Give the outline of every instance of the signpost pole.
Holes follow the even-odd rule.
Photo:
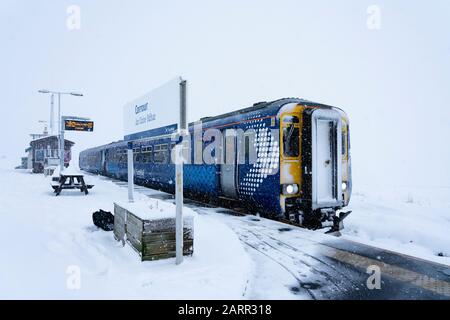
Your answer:
[[[134,173],[133,152],[133,146],[132,142],[128,142],[127,154],[128,172],[128,198],[130,203],[134,203]]]
[[[183,150],[183,138],[181,144],[177,145],[178,149],[176,153],[177,158],[176,159],[176,189],[175,193],[176,201],[176,264],[178,265],[183,262],[183,201],[184,203],[183,194],[183,169],[184,159],[182,154]],[[186,121],[186,81],[180,79],[180,117],[178,133],[182,138],[186,133],[187,124]]]
[[[51,94],[51,102],[50,119],[50,130],[52,136],[54,133],[54,94]]]

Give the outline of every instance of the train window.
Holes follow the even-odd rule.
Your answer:
[[[154,162],[160,164],[167,163],[168,157],[168,145],[166,144],[162,144],[160,145],[155,145],[154,150]]]
[[[150,163],[151,161],[151,157],[152,147],[150,146],[146,147],[143,147],[142,150],[142,162],[145,163]]]
[[[254,164],[256,160],[256,152],[255,147],[251,145],[254,141],[254,137],[249,136],[251,135],[246,135],[244,139],[245,155],[244,164]]]
[[[239,156],[239,160],[239,164],[253,164],[257,161],[256,142],[256,134],[254,130],[253,129],[249,129],[244,135],[243,140],[243,146],[239,148],[243,148],[243,158],[240,158],[242,156]],[[239,141],[238,144],[239,146]]]
[[[134,162],[139,162],[140,158],[140,148],[135,148],[133,149],[134,157]],[[139,157],[139,161],[138,159]]]
[[[286,127],[283,128],[283,153],[285,157],[298,157],[299,155],[300,142],[299,139],[300,139],[299,134],[299,128],[294,126],[295,125],[291,124]]]
[[[283,117],[283,122],[286,123],[299,123],[299,118],[295,116],[289,115],[287,115]]]
[[[250,147],[250,138],[247,136],[246,135],[244,139],[245,147],[245,155],[244,164],[246,164],[250,162],[250,161],[246,160],[249,159]]]

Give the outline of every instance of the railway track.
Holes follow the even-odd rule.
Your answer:
[[[302,245],[294,246],[282,238],[295,229],[283,228],[282,223],[274,222],[265,223],[266,219],[261,220],[246,216],[246,218],[236,217],[230,217],[224,218],[224,222],[231,227],[245,245],[251,249],[276,263],[290,274],[296,282],[288,289],[294,294],[300,294],[305,293],[312,299],[336,299],[364,289],[363,282],[358,279],[358,273],[344,268],[338,268],[333,262],[317,256],[315,250],[317,242],[306,239],[302,239]],[[193,209],[202,214],[202,209]]]

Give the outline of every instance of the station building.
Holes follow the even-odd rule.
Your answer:
[[[59,140],[57,135],[49,135],[47,136],[40,137],[30,142],[30,147],[26,151],[28,154],[28,168],[32,169],[33,173],[43,173],[46,167],[55,163],[59,163]],[[68,167],[70,163],[72,155],[71,154],[71,149],[75,143],[66,139],[64,142],[64,161],[65,167]]]

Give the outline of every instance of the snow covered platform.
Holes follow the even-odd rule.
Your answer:
[[[7,227],[0,234],[0,250],[2,257],[0,268],[0,299],[243,299],[250,275],[251,261],[235,233],[223,223],[211,217],[197,215],[194,220],[195,253],[190,257],[186,257],[181,265],[175,265],[175,259],[140,262],[132,248],[115,241],[112,232],[103,231],[92,224],[92,213],[100,209],[113,212],[113,201],[127,202],[127,190],[95,176],[85,175],[85,180],[96,185],[87,198],[80,192],[67,193],[64,197],[52,197],[52,191],[49,187],[50,178],[31,174],[25,171],[2,167],[0,162],[0,180],[9,182],[0,185],[1,200],[0,218]],[[136,193],[135,200],[148,199],[142,195]]]
[[[154,199],[146,199],[148,200],[131,203],[123,202],[114,203],[114,235],[117,241],[128,242],[139,254],[142,261],[150,261],[176,257],[175,216],[176,207],[172,204]],[[194,219],[195,213],[189,209],[185,209],[183,213],[183,255],[188,256],[192,256],[194,249]]]

